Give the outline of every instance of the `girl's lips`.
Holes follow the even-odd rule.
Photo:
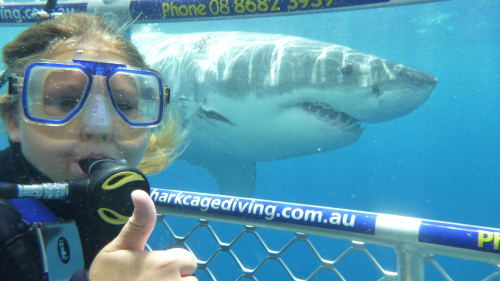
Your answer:
[[[73,176],[78,179],[79,178],[88,178],[88,176],[83,170],[79,163],[80,162],[74,161],[76,162],[71,162],[69,166],[70,171]]]

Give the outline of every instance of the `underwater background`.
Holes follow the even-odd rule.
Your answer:
[[[256,198],[391,214],[482,226],[500,228],[500,2],[491,0],[457,0],[398,7],[305,15],[233,20],[165,23],[159,24],[164,32],[173,33],[224,31],[242,31],[272,33],[298,36],[342,45],[425,71],[437,77],[438,83],[430,98],[419,108],[410,114],[390,121],[376,124],[365,124],[366,129],[357,143],[341,149],[293,159],[257,163],[257,180],[254,194]],[[210,193],[219,193],[218,187],[210,172],[177,159],[165,172],[150,177],[152,187]],[[481,280],[496,270],[494,266],[449,258],[436,258],[453,280]],[[376,280],[382,276],[365,256],[355,254],[342,262],[340,270],[347,280]],[[298,248],[286,258],[297,277],[306,278],[320,263],[307,248]],[[349,246],[349,242],[313,237],[311,239],[320,252],[333,260]],[[369,247],[385,270],[396,271],[395,253],[391,250]],[[234,280],[237,276],[234,261],[220,260],[221,268],[211,269],[219,280]],[[256,275],[260,280],[285,280],[283,270],[269,265]],[[278,250],[292,235],[264,231],[265,241]],[[24,27],[5,27],[0,27],[1,46],[13,39]],[[252,252],[255,241],[238,250],[238,254],[256,260],[264,258],[262,251]],[[192,242],[202,255],[210,256],[214,244],[200,238]],[[163,232],[159,230],[149,239],[154,248],[161,248],[168,243],[168,238],[161,238]],[[427,280],[445,280],[432,266],[427,265]],[[228,225],[217,225],[217,232],[230,238],[235,231]],[[314,280],[340,280],[331,272],[323,272]],[[204,272],[197,271],[199,280],[209,280]],[[7,146],[7,137],[0,140],[0,149]]]

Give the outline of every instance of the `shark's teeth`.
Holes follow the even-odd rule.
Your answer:
[[[361,131],[363,130],[360,125],[360,121],[354,118],[343,112],[336,111],[327,105],[322,103],[312,102],[304,102],[297,105],[309,113],[315,115],[319,119],[329,124],[329,125],[336,126],[345,131]]]

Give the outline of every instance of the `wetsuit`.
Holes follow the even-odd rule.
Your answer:
[[[57,200],[43,201],[44,205],[48,207],[50,211],[63,220],[72,220],[76,222],[78,228],[84,256],[85,268],[88,269],[96,255],[103,247],[117,236],[122,226],[109,225],[101,220],[90,216],[85,210],[86,205],[84,201],[80,202],[64,202]],[[0,251],[0,280],[41,280],[41,267],[39,245],[28,239],[19,239]],[[4,182],[20,184],[33,184],[51,181],[26,160],[22,154],[20,144],[11,142],[9,147],[0,152],[0,182]],[[15,236],[27,231],[29,227],[27,223],[23,221],[16,208],[7,200],[0,200],[0,247]],[[86,280],[85,271],[76,272],[71,280]]]

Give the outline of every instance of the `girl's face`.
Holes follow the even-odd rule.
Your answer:
[[[78,161],[91,158],[96,159],[105,159],[126,160],[129,165],[134,167],[138,166],[145,152],[148,140],[149,129],[133,127],[121,120],[113,106],[106,106],[110,121],[104,127],[100,123],[98,127],[92,120],[90,106],[96,102],[102,106],[110,105],[109,95],[103,77],[95,76],[88,100],[81,112],[67,123],[61,126],[51,126],[27,123],[20,114],[8,117],[9,136],[12,141],[21,143],[22,152],[26,159],[40,171],[54,181],[58,182],[68,179],[75,179],[87,177]],[[46,59],[65,61],[75,59],[125,64],[129,64],[127,60],[122,57],[111,52],[88,50],[84,49],[83,54],[77,54],[73,51],[67,52],[52,56]]]

